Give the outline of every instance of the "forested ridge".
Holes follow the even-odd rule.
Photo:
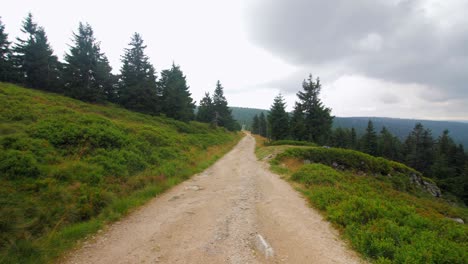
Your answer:
[[[8,40],[8,36],[5,32],[5,27],[0,18],[0,81],[15,83],[30,88],[57,93],[87,102],[96,103],[111,102],[122,106],[130,110],[152,115],[162,115],[186,122],[192,120],[209,123],[216,126],[223,126],[230,130],[239,130],[240,126],[233,118],[223,91],[224,87],[218,79],[213,99],[214,109],[208,107],[211,112],[204,117],[197,117],[195,113],[196,103],[193,99],[185,76],[180,65],[173,63],[171,68],[162,70],[158,73],[145,52],[146,46],[140,33],[135,33],[131,36],[128,47],[124,49],[121,59],[122,64],[119,74],[114,74],[105,53],[101,50],[100,43],[95,37],[93,28],[87,23],[79,23],[77,30],[73,33],[69,51],[65,54],[63,62],[55,55],[46,35],[45,29],[35,22],[33,16],[30,12],[23,21],[21,29],[22,36],[17,38],[14,43]]]

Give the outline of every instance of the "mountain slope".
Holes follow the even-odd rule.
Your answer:
[[[118,219],[132,208],[140,205],[157,194],[207,167],[236,143],[240,136],[222,129],[212,129],[209,125],[196,122],[185,123],[162,117],[155,117],[132,112],[112,105],[93,105],[65,97],[28,89],[0,82],[0,205],[0,263],[37,263],[49,261],[74,244],[76,240],[96,231],[106,222]]]

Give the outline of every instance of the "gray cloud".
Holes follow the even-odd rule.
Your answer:
[[[251,8],[248,16],[249,36],[252,41],[292,64],[307,68],[317,68],[325,64],[329,67],[334,65],[345,66],[350,74],[358,74],[391,82],[406,84],[412,83],[427,86],[429,94],[424,95],[425,99],[431,101],[448,100],[452,98],[468,98],[468,51],[465,46],[468,41],[468,20],[460,17],[452,17],[448,14],[437,16],[437,7],[431,9],[428,1],[418,0],[304,0],[277,1],[258,0]],[[465,1],[457,2],[453,0],[447,2],[457,3],[467,11],[468,5]]]

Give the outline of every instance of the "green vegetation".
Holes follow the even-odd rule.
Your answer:
[[[204,97],[201,101],[198,110],[196,120],[202,122],[209,123],[215,126],[221,126],[226,128],[232,131],[240,130],[241,128],[239,123],[233,118],[231,110],[228,106],[228,102],[224,95],[224,88],[218,79],[212,99],[207,91]]]
[[[0,263],[42,263],[52,260],[71,247],[79,240],[103,227],[106,222],[117,220],[132,209],[165,190],[207,167],[232,147],[241,135],[228,132],[223,128],[213,128],[206,124],[195,122],[186,123],[163,117],[157,117],[136,113],[111,105],[93,105],[62,96],[21,88],[12,84],[0,83],[0,205]]]
[[[257,109],[253,108],[237,107],[230,106],[229,108],[231,109],[233,117],[236,120],[241,124],[246,126],[246,129],[251,131],[252,129],[252,122],[255,115],[259,116],[262,111],[266,116],[268,114],[268,110]]]
[[[447,218],[461,218],[466,222],[468,218],[468,209],[454,206],[442,199],[433,197],[421,189],[411,184],[408,174],[419,173],[402,164],[350,150],[316,147],[310,148],[277,146],[259,147],[256,154],[264,156],[282,151],[284,151],[271,161],[273,170],[284,174],[297,184],[295,185],[324,216],[340,230],[344,238],[349,241],[353,248],[374,263],[468,263],[468,227]],[[304,159],[313,163],[304,164]]]
[[[287,140],[277,140],[275,141],[265,142],[265,145],[268,146],[275,146],[284,145],[303,146],[317,146],[315,143],[306,141]]]
[[[121,60],[123,65],[119,75],[112,74],[112,69],[106,56],[101,50],[99,41],[95,38],[93,28],[87,23],[79,23],[77,32],[73,33],[72,44],[69,51],[64,55],[64,64],[58,60],[50,46],[44,28],[34,22],[32,14],[30,12],[23,22],[22,28],[25,38],[17,38],[17,42],[12,49],[4,26],[0,19],[0,82],[9,82],[19,84],[31,88],[59,93],[77,99],[88,102],[99,103],[107,102],[116,103],[130,110],[152,115],[161,115],[186,122],[195,120],[195,111],[196,106],[191,94],[186,78],[180,66],[173,63],[170,69],[162,70],[158,80],[156,71],[145,52],[146,47],[140,34],[133,33],[129,47],[125,49]],[[240,126],[232,116],[220,82],[218,80],[208,117],[198,118],[198,121],[209,123],[227,128],[232,131],[240,130]]]

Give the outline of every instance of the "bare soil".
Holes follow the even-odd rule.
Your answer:
[[[360,263],[363,261],[338,238],[338,233],[314,209],[310,208],[299,193],[277,175],[270,172],[266,164],[257,160],[254,154],[255,141],[252,136],[246,135],[235,148],[210,168],[154,199],[121,221],[113,224],[71,253],[63,262],[68,263],[259,263]],[[257,247],[260,234],[273,250],[273,255],[267,257],[264,251]]]

